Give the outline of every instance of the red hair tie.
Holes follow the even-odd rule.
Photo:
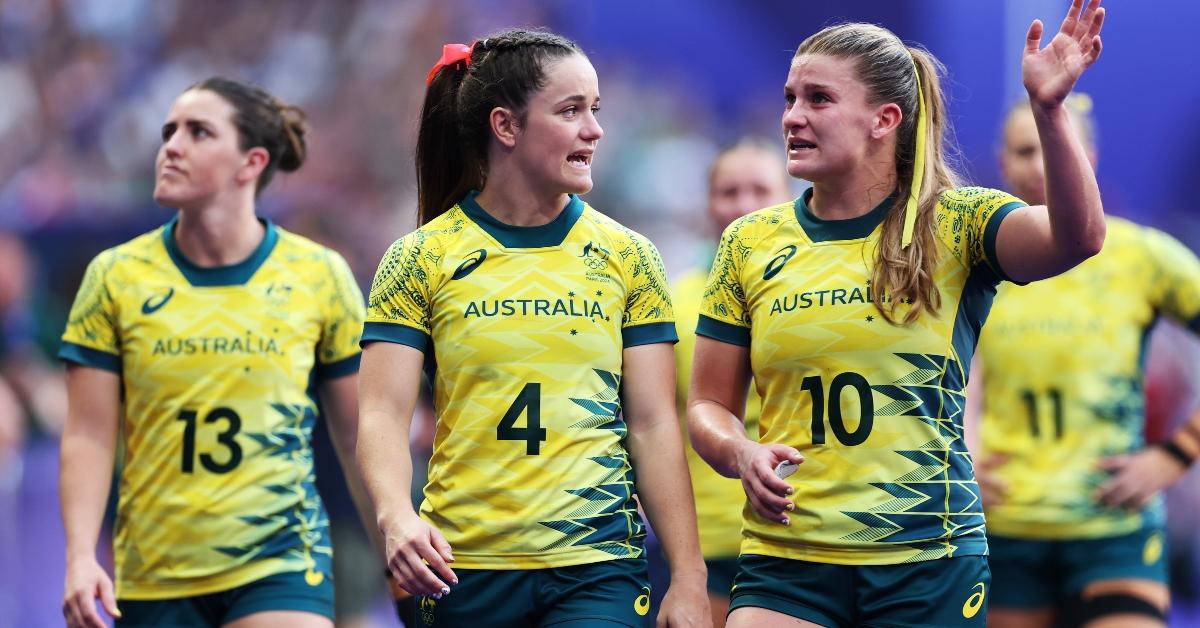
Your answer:
[[[438,72],[443,68],[450,65],[456,65],[463,62],[469,68],[472,47],[464,44],[444,44],[441,57],[428,74],[426,82],[427,86],[431,84]]]

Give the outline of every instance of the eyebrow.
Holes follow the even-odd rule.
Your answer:
[[[581,94],[576,94],[560,99],[556,104],[556,106],[565,104],[570,103],[583,102],[587,102],[587,97]],[[595,100],[598,101],[601,99],[597,96]]]

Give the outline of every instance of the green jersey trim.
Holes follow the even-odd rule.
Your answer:
[[[984,250],[987,263],[998,276],[1004,280],[1012,282],[1011,278],[1004,272],[999,262],[996,247],[996,242],[1000,226],[1004,218],[1015,209],[1028,206],[1024,203],[1015,201],[1003,205],[990,216],[984,232]]]
[[[808,188],[794,202],[796,218],[805,232],[814,243],[861,239],[869,236],[876,227],[881,224],[895,200],[895,195],[890,195],[868,213],[854,218],[835,220],[824,220],[814,215],[808,205],[813,193],[813,188]]]
[[[432,346],[432,339],[426,332],[409,326],[391,323],[367,322],[364,326],[363,333],[359,345],[363,347],[372,342],[387,342],[406,345],[417,349],[428,354]]]
[[[208,268],[197,266],[185,257],[175,241],[173,235],[178,222],[178,215],[165,224],[162,232],[163,242],[172,261],[192,286],[203,287],[234,286],[246,284],[270,255],[278,241],[278,231],[270,220],[258,218],[265,228],[264,237],[252,254],[246,260],[232,265]]]
[[[664,342],[673,344],[678,342],[678,336],[673,322],[655,322],[631,326],[622,329],[623,348]]]
[[[357,373],[359,369],[361,358],[361,353],[357,353],[351,356],[335,362],[327,364],[322,364],[318,363],[315,368],[317,380],[326,380],[335,379]]]
[[[697,335],[711,338],[726,343],[749,347],[751,343],[751,329],[735,325],[711,318],[701,314],[698,319],[696,330]]]
[[[122,362],[120,356],[69,342],[63,342],[58,353],[58,358],[63,361],[113,372],[119,375],[122,373]]]
[[[560,246],[583,212],[585,204],[575,195],[569,195],[567,204],[557,217],[548,224],[536,226],[517,226],[503,223],[486,212],[477,202],[478,191],[471,191],[459,204],[466,215],[489,235],[506,248],[540,248]]]

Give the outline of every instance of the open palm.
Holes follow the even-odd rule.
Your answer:
[[[1101,0],[1092,0],[1084,11],[1084,0],[1074,0],[1059,30],[1044,49],[1040,47],[1044,24],[1039,20],[1034,20],[1028,32],[1022,62],[1023,83],[1033,103],[1053,106],[1061,103],[1072,90],[1082,73],[1097,60],[1100,54],[1102,46],[1099,34],[1104,21],[1105,9],[1099,7]]]

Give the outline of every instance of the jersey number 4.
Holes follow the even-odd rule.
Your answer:
[[[212,410],[204,417],[204,423],[224,422],[225,429],[217,434],[217,441],[229,450],[225,460],[220,462],[212,455],[205,453],[199,455],[200,464],[209,472],[220,474],[227,473],[237,467],[243,456],[242,449],[235,439],[241,428],[241,417],[230,408],[220,407]],[[185,421],[182,449],[182,472],[190,474],[194,472],[197,413],[193,410],[181,410],[177,420]]]
[[[547,441],[547,430],[540,425],[540,383],[530,382],[524,386],[497,426],[496,431],[498,440],[526,441],[526,455],[540,455],[540,443]],[[522,414],[526,414],[527,418],[525,427],[518,427],[515,422]]]
[[[871,388],[865,377],[855,372],[844,372],[835,376],[829,386],[828,393],[829,402],[827,407],[829,427],[840,444],[847,446],[856,446],[866,441],[873,427],[873,400]],[[825,418],[826,412],[826,396],[822,378],[818,376],[809,376],[802,380],[801,389],[809,392],[812,397],[812,422],[811,427],[813,444],[826,444]],[[842,413],[842,394],[846,388],[854,388],[859,398],[860,417],[857,428],[852,431],[847,429]]]

